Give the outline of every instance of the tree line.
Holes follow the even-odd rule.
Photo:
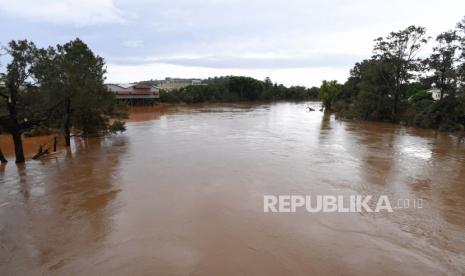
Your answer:
[[[25,40],[11,41],[2,49],[8,63],[1,67],[0,80],[0,132],[10,134],[14,144],[16,162],[21,163],[25,161],[22,140],[22,135],[28,132],[40,132],[40,130],[55,130],[63,135],[66,145],[70,147],[70,138],[73,133],[88,136],[109,132],[124,131],[124,123],[116,119],[110,124],[111,118],[122,118],[126,115],[123,109],[117,103],[113,95],[105,88],[104,83],[106,70],[104,59],[94,54],[86,44],[78,38],[63,45],[52,46],[45,48],[39,48],[32,42]]]
[[[341,117],[368,120],[378,120],[403,123],[404,124],[447,131],[463,130],[465,123],[465,17],[455,28],[440,34],[433,41],[434,45],[430,54],[422,56],[424,47],[433,39],[426,35],[426,28],[417,26],[410,26],[403,30],[392,32],[388,36],[375,39],[372,57],[357,63],[350,71],[350,76],[344,84],[340,84],[336,81],[323,81],[320,90],[319,96],[327,110],[332,111]],[[427,91],[434,87],[439,93],[437,101]]]
[[[224,77],[216,77],[203,80],[202,85],[193,85],[171,91],[160,91],[160,101],[164,102],[177,103],[223,102],[242,101],[259,101],[292,100],[301,100],[318,99],[318,87],[307,88],[302,86],[285,87],[281,84],[273,83],[269,77],[262,81],[250,77],[238,76],[226,76]]]

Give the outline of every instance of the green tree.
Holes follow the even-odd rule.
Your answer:
[[[457,24],[457,30],[459,34],[459,39],[461,43],[460,50],[460,59],[458,67],[458,73],[459,87],[461,90],[462,94],[465,94],[465,16],[460,23]]]
[[[264,88],[267,89],[271,89],[273,87],[273,83],[269,77],[266,77],[264,81]]]
[[[23,163],[25,160],[22,141],[22,132],[31,124],[27,121],[31,119],[33,108],[26,105],[26,95],[30,92],[31,84],[29,83],[31,71],[30,73],[31,66],[34,60],[34,55],[36,48],[34,44],[26,40],[11,41],[5,49],[6,53],[10,56],[11,60],[6,67],[6,72],[2,77],[4,84],[0,92],[0,97],[2,100],[0,104],[3,108],[0,118],[0,125],[10,133],[13,140],[15,151],[16,163]]]
[[[369,59],[356,64],[350,72],[350,76],[343,86],[341,93],[339,93],[334,101],[333,108],[340,116],[351,118],[389,120],[391,119],[393,101],[391,91],[392,91],[393,75],[392,65],[381,60]]]
[[[465,122],[465,51],[465,18],[457,26],[457,30],[442,33],[436,38],[437,43],[431,56],[423,62],[417,55],[421,48],[427,41],[424,28],[411,26],[404,30],[390,33],[386,38],[377,38],[372,59],[366,60],[356,64],[350,73],[349,79],[345,82],[342,90],[330,104],[340,117],[398,121],[408,124],[423,127],[433,128],[446,131],[453,131],[463,129]],[[435,102],[426,90],[433,84],[440,88],[443,95],[447,94],[453,95]],[[427,69],[425,77],[419,78],[424,69]],[[461,95],[455,93],[460,90]]]
[[[244,100],[256,100],[260,98],[263,90],[263,82],[257,80],[249,77],[231,77],[229,80],[229,91],[238,94],[240,99]]]
[[[420,70],[420,63],[421,59],[417,57],[418,52],[427,41],[425,34],[426,30],[424,27],[410,26],[408,28],[396,32],[392,32],[384,38],[382,37],[375,39],[374,53],[373,58],[384,62],[392,66],[392,74],[393,74],[391,87],[393,100],[392,111],[392,119],[395,121],[398,117],[400,102],[405,96],[405,86],[413,77],[413,72]]]
[[[84,42],[78,38],[63,45],[58,45],[56,49],[51,49],[40,51],[38,59],[39,63],[35,69],[36,74],[42,89],[47,90],[50,98],[57,106],[52,123],[57,124],[63,129],[66,145],[69,146],[72,128],[83,133],[83,135],[95,135],[102,131],[108,131],[110,128],[110,117],[123,117],[125,115],[119,111],[113,94],[106,90],[104,84],[105,64],[103,59],[92,52]]]
[[[320,85],[319,94],[319,98],[321,99],[326,110],[330,110],[332,109],[332,105],[335,100],[342,90],[342,85],[340,84],[335,80],[328,81],[324,80],[323,81],[321,87]]]
[[[365,119],[392,120],[392,109],[395,103],[391,93],[392,93],[392,88],[391,84],[394,82],[393,65],[382,60],[372,60],[367,60],[360,64],[359,73],[359,81],[357,85],[359,91],[355,99],[354,110],[357,117]]]
[[[457,87],[459,69],[457,66],[460,57],[459,52],[459,37],[455,31],[448,31],[437,36],[436,40],[437,44],[433,49],[433,53],[424,62],[428,70],[433,74],[430,78],[431,80],[440,91],[440,99],[442,100],[445,94],[454,95],[456,91]]]
[[[310,99],[317,99],[319,94],[319,87],[316,87],[314,86],[308,89],[308,95]]]

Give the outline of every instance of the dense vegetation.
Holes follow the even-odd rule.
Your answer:
[[[103,59],[95,55],[81,40],[77,39],[65,44],[43,49],[36,47],[34,43],[25,40],[17,41],[11,41],[4,50],[8,56],[9,63],[4,67],[5,71],[0,74],[0,131],[11,134],[14,144],[17,164],[25,161],[22,143],[22,134],[27,133],[43,133],[55,129],[63,134],[66,142],[66,146],[70,146],[70,138],[72,132],[84,135],[96,135],[104,132],[124,130],[124,126],[120,121],[110,124],[110,117],[124,117],[125,113],[120,112],[112,93],[108,92],[104,85],[105,64]]]
[[[429,41],[424,27],[411,26],[407,28],[376,39],[372,57],[355,64],[347,81],[343,84],[339,84],[335,81],[324,81],[320,88],[320,96],[326,109],[334,112],[339,116],[350,118],[378,120],[404,123],[404,124],[447,131],[463,130],[465,123],[465,18],[452,30],[439,34],[434,41],[434,46],[430,55],[424,58],[420,58],[421,50]],[[426,92],[433,86],[440,91],[439,99],[433,100],[431,93]]]
[[[240,101],[280,100],[298,100],[317,99],[318,95],[318,88],[314,87],[309,89],[301,86],[286,87],[282,85],[274,84],[268,77],[263,81],[248,77],[236,76],[230,76],[226,77],[218,77],[206,79],[201,85],[192,85],[181,89],[168,92],[161,90],[160,97],[160,101],[175,103],[181,102],[188,103],[211,102]]]

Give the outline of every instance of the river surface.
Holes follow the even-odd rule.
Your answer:
[[[155,107],[133,108],[125,133],[101,139],[74,138],[72,148],[38,161],[31,160],[20,167],[11,162],[0,168],[0,275],[97,275],[451,275],[463,275],[465,271],[465,142],[459,136],[427,130],[407,128],[384,123],[341,121],[319,111],[319,102],[301,103],[245,104],[218,104],[176,107]],[[263,195],[311,195],[387,195],[391,199],[421,199],[423,208],[405,208],[376,213],[310,213],[300,209],[295,213],[264,213]],[[1,147],[9,154],[8,141],[1,138]],[[29,138],[26,143],[37,146],[36,138]],[[318,111],[309,112],[306,106],[311,106]]]

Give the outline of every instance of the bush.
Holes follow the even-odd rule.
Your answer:
[[[425,128],[433,128],[442,131],[458,131],[463,130],[464,105],[460,99],[453,97],[447,97],[442,100],[435,101],[424,99],[412,104],[415,111],[413,121],[413,125]]]

